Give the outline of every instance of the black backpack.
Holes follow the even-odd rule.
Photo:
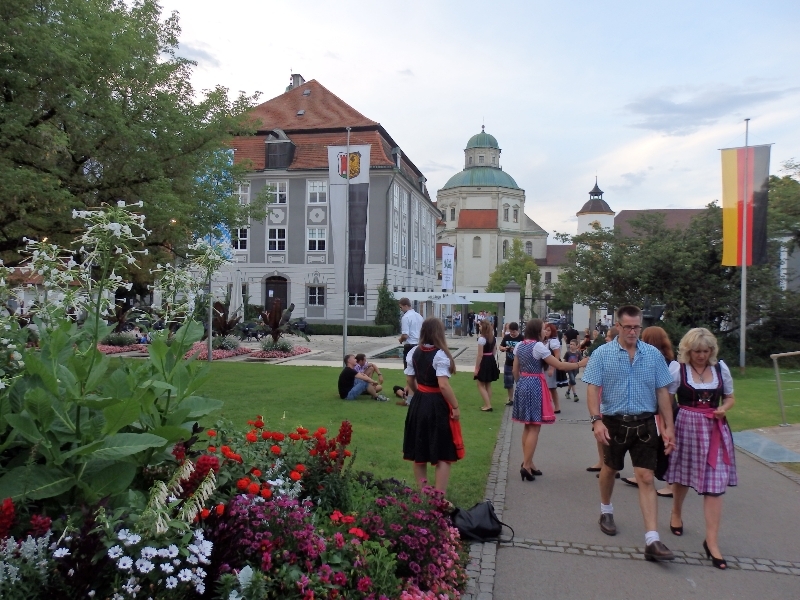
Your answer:
[[[451,517],[454,525],[459,531],[462,539],[471,541],[482,542],[496,540],[502,532],[502,526],[506,526],[511,530],[513,539],[514,535],[513,528],[499,520],[495,512],[491,501],[487,500],[478,503],[468,510],[456,508]]]

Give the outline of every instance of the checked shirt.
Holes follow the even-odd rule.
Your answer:
[[[661,352],[654,347],[639,340],[633,362],[631,362],[627,351],[616,339],[601,346],[592,353],[582,379],[586,383],[601,387],[601,414],[606,415],[639,414],[646,412],[657,412],[657,402],[656,389],[672,384],[672,376]]]

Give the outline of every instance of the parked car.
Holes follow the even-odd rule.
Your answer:
[[[558,313],[548,313],[546,318],[546,322],[549,323],[553,323],[558,324],[560,323],[562,318],[560,314]]]

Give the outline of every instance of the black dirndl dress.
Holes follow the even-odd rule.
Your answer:
[[[499,380],[500,373],[494,353],[494,350],[497,343],[497,338],[491,342],[487,341],[483,348],[483,354],[479,368],[478,374],[473,377],[476,380],[487,383]]]
[[[440,391],[423,391],[419,389],[414,395],[405,422],[403,449],[403,459],[419,463],[430,463],[436,465],[439,461],[454,462],[458,460],[457,453],[450,425],[450,408]],[[438,390],[438,381],[433,363],[438,348],[418,345],[415,349],[412,358],[417,385],[422,384],[425,388]]]

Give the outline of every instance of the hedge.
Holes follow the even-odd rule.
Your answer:
[[[394,328],[390,325],[348,325],[348,335],[374,337],[384,337],[393,335],[395,333]],[[317,324],[308,323],[306,333],[310,335],[343,335],[343,325],[339,324]]]

